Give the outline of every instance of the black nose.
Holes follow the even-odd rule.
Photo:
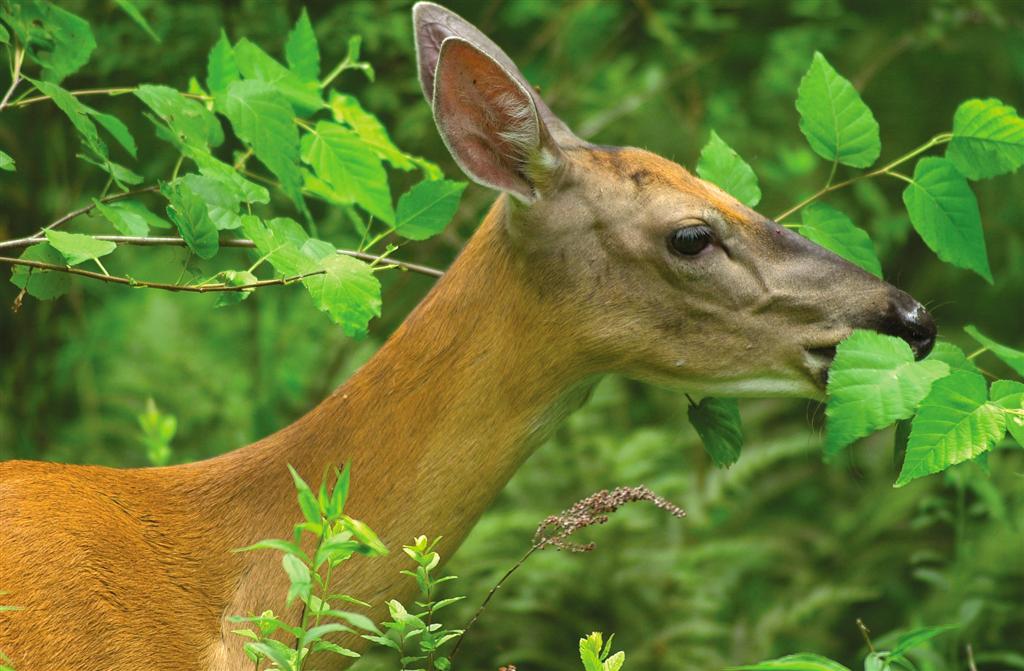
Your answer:
[[[922,305],[905,292],[895,289],[890,296],[889,309],[879,329],[880,332],[899,337],[909,344],[918,360],[927,356],[931,351],[935,343],[937,328],[933,318]]]

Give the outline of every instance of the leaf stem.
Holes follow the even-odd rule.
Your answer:
[[[829,193],[846,187],[863,180],[873,178],[883,174],[891,175],[908,181],[912,181],[902,174],[893,172],[893,168],[900,165],[937,145],[947,142],[952,138],[952,133],[937,134],[928,141],[878,169],[865,173],[835,184],[828,183],[818,191],[777,216],[774,221],[780,222],[792,214]]]
[[[12,81],[10,86],[3,97],[0,101],[0,112],[7,106],[10,99],[21,80],[21,69],[24,59],[25,52],[24,48],[15,47],[14,54],[14,59],[12,73]]]

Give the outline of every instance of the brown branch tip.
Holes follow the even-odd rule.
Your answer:
[[[595,548],[595,543],[580,543],[568,540],[569,536],[586,527],[603,524],[609,520],[609,516],[627,503],[639,501],[647,501],[679,518],[686,516],[686,512],[674,504],[655,494],[648,487],[647,486],[619,487],[611,491],[601,490],[579,501],[561,513],[544,518],[538,526],[533,539],[533,547],[538,550],[551,545],[571,552],[589,552]]]

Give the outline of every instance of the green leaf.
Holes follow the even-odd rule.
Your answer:
[[[812,241],[831,251],[877,277],[882,277],[881,265],[875,251],[873,242],[864,230],[854,225],[846,214],[824,203],[814,203],[802,210],[802,223],[799,232]]]
[[[260,185],[247,179],[240,174],[231,166],[215,158],[206,150],[192,151],[189,155],[196,164],[201,174],[219,181],[232,190],[241,201],[252,204],[256,203],[263,204],[269,203],[270,198],[267,189]]]
[[[690,405],[688,409],[688,419],[700,437],[705,450],[717,467],[729,467],[739,459],[744,438],[737,400],[705,397],[696,405]]]
[[[604,671],[620,671],[625,661],[625,654],[623,651],[619,651],[608,657],[603,663],[603,667]]]
[[[218,100],[218,106],[231,123],[236,135],[251,146],[256,156],[282,183],[282,187],[300,210],[305,208],[301,192],[302,176],[298,165],[299,151],[299,140],[297,128],[293,122],[294,114],[291,106],[269,85],[260,81],[237,81],[230,84],[222,98]]]
[[[408,171],[414,169],[420,159],[416,159],[398,148],[391,140],[385,128],[375,115],[365,111],[354,96],[332,92],[329,105],[335,120],[344,123],[354,130],[362,141],[370,147],[379,158],[386,161],[395,168]],[[432,179],[441,179],[439,175]]]
[[[252,273],[248,271],[227,270],[218,273],[217,277],[223,281],[227,286],[240,287],[252,284],[258,281],[257,277]],[[218,292],[218,297],[215,306],[216,308],[237,304],[245,300],[253,293],[254,289],[250,288],[229,292]]]
[[[945,363],[949,366],[951,372],[960,371],[964,371],[982,375],[981,371],[964,353],[960,348],[947,342],[939,342],[934,346],[933,350],[926,359],[930,360],[941,361]]]
[[[133,137],[128,129],[122,121],[116,117],[105,113],[99,112],[91,108],[86,107],[85,110],[89,115],[103,126],[132,157],[136,159],[137,153],[137,148]]]
[[[313,652],[318,652],[322,650],[326,650],[339,655],[354,658],[360,657],[359,653],[347,648],[345,648],[329,641],[319,640],[312,647]]]
[[[39,300],[52,300],[66,293],[70,286],[70,275],[62,272],[22,266],[13,266],[10,282],[16,286],[26,290],[28,294]],[[66,264],[64,257],[48,243],[41,243],[30,246],[18,258],[62,266]]]
[[[10,43],[10,35],[6,28],[0,23],[0,44],[5,44],[5,45]]]
[[[48,230],[44,233],[51,246],[62,254],[68,265],[74,266],[89,260],[97,260],[101,257],[109,254],[116,249],[115,243],[97,239],[92,236],[53,230]]]
[[[131,0],[115,0],[116,4],[157,43],[161,43],[161,39],[152,28],[147,20]]]
[[[747,206],[755,207],[761,198],[761,193],[756,175],[748,163],[741,158],[713,129],[708,142],[702,150],[696,168],[698,176],[715,184]]]
[[[245,215],[241,217],[243,232],[247,238],[252,239],[257,249],[282,277],[290,277],[316,271],[318,267],[317,260],[303,253],[302,247],[309,239],[295,221],[285,218],[278,218],[265,222],[252,215]]]
[[[319,177],[329,184],[340,199],[346,202],[354,202],[389,225],[395,225],[395,217],[386,173],[374,151],[364,143],[356,133],[336,123],[319,121],[313,131],[302,137],[302,159],[314,169]]]
[[[293,467],[289,464],[288,468],[293,480],[297,495],[297,499],[301,510],[306,520],[313,523],[321,523],[321,512],[315,496],[309,486],[301,477]]]
[[[43,94],[49,96],[57,107],[65,114],[76,130],[86,146],[97,156],[101,159],[106,160],[108,156],[108,151],[104,142],[100,139],[98,131],[89,114],[89,109],[76,98],[57,84],[29,79]]]
[[[308,567],[297,556],[290,554],[285,554],[282,558],[282,565],[289,578],[291,584],[286,599],[286,605],[290,605],[295,598],[297,597],[304,601],[308,599],[310,595],[312,586],[311,574]]]
[[[750,665],[730,667],[725,671],[850,671],[847,667],[833,660],[819,655],[808,653],[799,653]]]
[[[1015,171],[1024,164],[1024,120],[1019,116],[1014,108],[994,98],[968,100],[960,104],[954,116],[952,137],[946,150],[946,158],[950,160],[961,174],[973,180],[983,179]]]
[[[8,154],[0,150],[0,169],[15,172],[15,162],[13,158]]]
[[[238,214],[241,200],[239,192],[230,184],[212,177],[194,174],[187,174],[179,178],[180,182],[186,185],[206,203],[209,216],[218,230],[226,230],[238,228],[242,224]]]
[[[1005,418],[1002,409],[988,402],[988,389],[984,378],[973,373],[955,372],[935,382],[923,401],[914,419],[903,466],[895,486],[900,487],[917,478],[944,470],[948,467],[976,457],[990,449],[1005,433]]]
[[[579,652],[585,671],[603,671],[603,666],[600,659],[600,654],[602,643],[602,636],[600,632],[593,632],[587,637],[579,639]]]
[[[117,203],[107,205],[94,198],[92,202],[99,213],[112,224],[117,231],[123,235],[130,236],[146,236],[150,230],[147,220],[136,212],[128,209],[116,207]]]
[[[857,330],[838,345],[836,357],[830,369],[827,390],[827,426],[825,450],[826,457],[832,457],[852,442],[896,421],[910,417],[936,380],[947,375],[949,366],[941,361],[927,360],[916,362],[908,344],[901,339],[869,331]]]
[[[1019,375],[1024,376],[1024,352],[1012,348],[1001,344],[984,335],[974,325],[967,325],[964,329],[972,338],[985,347],[1011,368]]]
[[[957,629],[959,625],[941,625],[943,626],[927,627],[915,629],[902,634],[893,645],[889,655],[890,659],[902,656],[907,652],[936,637],[947,632]]]
[[[384,556],[388,554],[387,548],[379,539],[376,533],[363,521],[344,515],[342,519],[344,523],[344,528],[351,533],[353,537],[367,548],[367,554],[371,556]]]
[[[321,262],[319,267],[324,273],[306,278],[303,282],[318,309],[327,312],[331,319],[342,327],[346,335],[360,337],[366,334],[368,322],[374,317],[380,316],[381,303],[380,284],[367,263],[348,256],[334,254]]]
[[[399,198],[396,214],[395,232],[405,238],[415,240],[423,240],[440,233],[451,220],[458,208],[462,194],[467,185],[465,182],[442,180],[435,181],[424,180],[414,186]]]
[[[936,157],[926,157],[917,162],[912,182],[903,191],[903,200],[914,228],[929,247],[943,260],[955,266],[972,270],[992,284],[992,280],[977,201],[973,192],[965,179],[947,159]]]
[[[134,94],[167,124],[178,140],[186,146],[197,147],[216,147],[223,143],[224,137],[220,123],[214,115],[202,105],[196,101],[185,97],[175,89],[166,86],[145,84],[136,88]]]
[[[188,184],[179,180],[172,184],[161,184],[161,191],[170,201],[166,211],[169,217],[176,227],[190,249],[203,259],[213,258],[219,248],[219,232],[210,217],[206,203],[201,196],[191,189]]]
[[[318,42],[307,12],[304,7],[295,25],[289,33],[285,46],[286,59],[290,69],[304,81],[318,82],[320,72],[320,56]]]
[[[224,93],[231,83],[240,79],[240,75],[234,52],[225,32],[222,28],[218,39],[208,55],[206,84],[211,94],[216,96]]]
[[[1024,383],[1008,380],[998,380],[992,383],[990,391],[990,399],[994,404],[1007,411],[1005,419],[1007,429],[1020,446],[1024,448]]]
[[[270,56],[258,46],[244,38],[235,43],[234,52],[239,71],[246,79],[264,82],[286,98],[291,105],[304,114],[310,114],[324,107],[318,81],[306,81]]]
[[[277,550],[286,554],[292,554],[304,561],[308,561],[307,555],[295,544],[285,540],[279,539],[264,539],[254,544],[233,550],[235,552],[245,552],[263,549]]]
[[[800,116],[800,129],[807,139],[813,150],[825,159],[853,167],[865,168],[877,161],[881,148],[878,124],[872,113],[851,83],[836,72],[820,52],[815,52],[810,68],[800,81],[796,106]]]
[[[25,49],[29,59],[42,66],[43,80],[58,82],[78,70],[88,62],[96,44],[88,22],[52,3],[39,0],[18,0],[14,2],[0,3],[0,16],[11,28]]]

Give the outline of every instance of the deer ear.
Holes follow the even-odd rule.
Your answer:
[[[499,64],[473,44],[459,37],[449,37],[441,44],[435,76],[432,108],[439,132],[450,152],[464,172],[477,182],[512,194],[527,202],[535,201],[561,164],[562,154],[539,115],[533,98],[520,82]]]
[[[448,37],[458,37],[473,44],[482,52],[487,55],[528,91],[533,99],[540,119],[547,127],[552,137],[562,146],[582,143],[572,132],[564,122],[557,118],[531,86],[507,54],[491,40],[472,24],[453,12],[432,2],[416,2],[412,10],[418,73],[422,90],[428,102],[432,102],[435,88],[434,80],[442,44]]]

